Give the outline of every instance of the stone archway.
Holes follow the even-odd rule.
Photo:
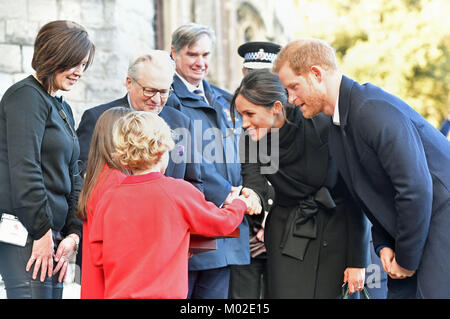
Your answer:
[[[266,26],[259,11],[249,2],[242,2],[236,11],[238,28],[238,39],[243,43],[251,41],[260,40],[265,39],[266,35]]]

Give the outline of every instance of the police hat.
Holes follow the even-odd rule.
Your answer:
[[[249,42],[241,45],[238,49],[238,54],[244,59],[243,67],[250,69],[256,69],[271,68],[272,64],[281,48],[281,46],[277,44],[269,42]]]

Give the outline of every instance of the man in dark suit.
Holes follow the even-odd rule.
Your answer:
[[[194,163],[189,141],[192,131],[191,120],[180,112],[172,108],[163,107],[171,93],[171,87],[174,71],[174,65],[167,51],[153,50],[146,55],[138,57],[129,67],[126,82],[127,94],[123,97],[109,103],[97,106],[87,110],[83,113],[81,121],[77,130],[80,146],[80,160],[82,165],[82,172],[84,172],[88,159],[89,149],[92,135],[96,122],[103,112],[113,107],[119,106],[130,107],[134,110],[158,113],[178,135],[175,148],[171,152],[165,175],[176,178],[184,179],[203,191],[200,168],[199,163]]]
[[[229,103],[231,99],[231,94],[209,83],[204,79],[208,72],[209,64],[214,37],[214,32],[211,28],[193,23],[179,27],[172,35],[172,42],[171,53],[176,65],[176,74],[173,80],[174,92],[166,104],[185,113],[193,121],[196,132],[195,147],[203,156],[197,160],[201,164],[202,178],[204,185],[206,199],[220,206],[227,200],[228,196],[239,190],[241,185],[240,164],[238,156],[238,139],[239,135],[234,132],[229,110]],[[217,250],[194,255],[189,261],[189,290],[188,297],[195,299],[226,299],[228,296],[230,265],[238,265],[249,264],[250,260],[249,245],[249,232],[247,220],[245,218],[240,225],[240,238],[223,238],[217,239]],[[259,198],[254,193],[255,201],[259,202]],[[245,193],[245,188],[242,193],[247,196],[252,196]]]
[[[315,39],[303,39],[289,43],[279,54],[273,70],[278,73],[281,81],[288,91],[290,102],[300,107],[305,117],[310,118],[321,112],[332,117],[333,125],[330,130],[329,144],[331,153],[354,198],[358,201],[373,225],[372,232],[374,246],[379,254],[384,268],[388,275],[388,298],[450,298],[450,231],[450,144],[441,133],[402,100],[371,84],[361,85],[340,73],[336,64],[335,51],[325,42]]]

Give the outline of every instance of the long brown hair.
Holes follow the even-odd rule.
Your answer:
[[[87,32],[82,26],[74,22],[65,20],[57,20],[45,24],[39,31],[34,44],[34,52],[32,62],[32,67],[36,72],[37,77],[46,91],[50,93],[54,86],[54,78],[55,74],[79,65],[89,52],[89,58],[84,70],[86,70],[93,61],[95,50],[95,46],[91,41]]]
[[[87,205],[90,196],[99,179],[100,174],[105,164],[106,163],[110,168],[119,170],[128,175],[128,171],[120,165],[113,155],[115,151],[113,140],[113,128],[118,119],[131,112],[131,109],[126,107],[114,107],[104,112],[99,118],[95,126],[91,141],[85,177],[78,201],[78,217],[84,221],[87,219]]]

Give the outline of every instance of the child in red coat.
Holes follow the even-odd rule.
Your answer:
[[[243,196],[237,197],[221,209],[217,208],[214,204],[205,200],[204,195],[193,186],[183,180],[163,176],[168,161],[169,151],[174,147],[170,127],[158,116],[149,112],[132,112],[117,122],[114,133],[116,155],[121,164],[132,171],[133,175],[125,177],[121,184],[115,187],[103,197],[99,204],[100,218],[94,219],[90,239],[94,264],[103,267],[105,279],[105,298],[186,298],[188,291],[188,255],[190,231],[206,236],[222,236],[231,233],[241,222],[249,201]]]

